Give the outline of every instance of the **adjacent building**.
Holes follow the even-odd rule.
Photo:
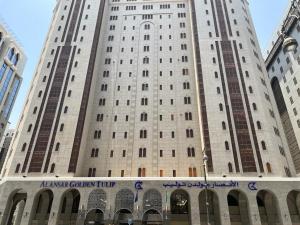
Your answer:
[[[10,129],[6,131],[3,138],[2,139],[0,145],[0,173],[1,173],[7,154],[8,150],[10,145],[15,132],[15,130],[14,129]]]
[[[271,44],[266,61],[266,66],[268,71],[269,77],[277,105],[280,116],[284,129],[285,134],[296,170],[298,175],[300,171],[300,113],[300,87],[299,83],[300,69],[300,52],[298,47],[293,53],[285,52],[282,48],[282,44],[283,40],[278,30],[276,37]],[[300,26],[294,17],[288,18],[288,15],[295,13],[291,8],[283,19],[282,24],[284,23],[284,29],[287,33],[289,35],[293,37],[300,43]],[[287,19],[287,21],[283,22]]]
[[[4,135],[7,124],[9,121],[9,117],[19,90],[22,80],[22,75],[25,65],[26,61],[26,57],[22,49],[15,39],[7,30],[4,26],[0,24],[0,140]]]
[[[149,224],[198,225],[203,224],[290,225],[300,222],[297,186],[300,182],[294,177],[296,173],[274,98],[251,18],[247,1],[243,0],[130,0],[59,0],[56,6],[50,30],[6,161],[0,188],[0,224]],[[206,166],[208,185],[204,180],[203,154],[208,156]]]

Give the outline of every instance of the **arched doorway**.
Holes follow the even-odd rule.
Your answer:
[[[53,192],[50,190],[43,190],[37,194],[34,200],[33,206],[30,219],[30,224],[47,225],[48,223],[49,218],[52,206],[53,198]]]
[[[221,224],[220,220],[220,216],[219,201],[218,197],[216,193],[210,190],[204,190],[200,192],[199,197],[200,218],[200,224],[203,225],[208,225],[206,224],[215,225],[219,225]]]
[[[144,212],[142,220],[142,224],[145,225],[162,225],[163,223],[162,215],[156,210],[152,209],[150,210],[149,210],[145,212]]]
[[[59,223],[57,224],[76,224],[76,222],[78,214],[80,199],[80,194],[78,190],[72,189],[73,190],[68,190],[63,196],[61,202],[58,219]]]
[[[133,217],[132,212],[127,209],[122,209],[118,211],[117,211],[114,216],[113,224],[116,225],[128,225],[133,224]]]
[[[189,195],[186,191],[182,190],[175,190],[171,195],[170,199],[171,207],[170,224],[173,225],[191,225],[190,218],[190,200]]]
[[[93,209],[89,211],[86,216],[85,220],[84,225],[103,225],[105,224],[104,219],[104,215],[103,211],[102,211],[99,209]]]
[[[248,205],[248,201],[246,195],[240,191],[236,190],[231,190],[227,196],[227,201],[229,209],[230,219],[232,225],[250,225],[250,221]]]
[[[134,194],[131,190],[127,189],[122,189],[116,194],[115,207],[115,212],[113,222],[113,224],[118,225],[127,225],[133,223],[133,217],[132,213],[134,209]]]
[[[259,210],[260,217],[262,225],[282,225],[282,221],[278,205],[278,201],[274,194],[269,191],[265,190],[262,190],[257,193],[257,202]]]
[[[159,191],[155,190],[156,189],[153,189],[146,191],[143,197],[143,216],[142,221],[144,225],[151,225],[155,224],[160,225],[162,224],[162,197]]]
[[[300,223],[300,192],[295,190],[294,190],[290,192],[289,193],[287,196],[287,203],[291,220],[292,221],[292,225],[299,225]]]
[[[20,225],[22,218],[27,198],[27,194],[26,192],[22,190],[19,190],[12,193],[8,200],[4,215],[3,216],[2,224],[9,225]]]

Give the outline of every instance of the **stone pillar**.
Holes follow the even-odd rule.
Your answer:
[[[17,206],[17,210],[16,208],[17,212],[16,218],[14,224],[15,225],[20,225],[21,223],[22,218],[25,206],[25,201],[23,200],[19,202]]]
[[[84,190],[80,192],[80,198],[79,209],[77,218],[76,223],[76,225],[84,225],[85,219],[88,212],[87,206],[89,194],[90,193],[85,190]]]
[[[59,215],[60,205],[63,199],[62,200],[63,194],[63,192],[56,190],[54,194],[54,198],[52,203],[52,207],[50,213],[48,225],[55,225],[57,224],[59,219]]]
[[[250,224],[253,225],[262,225],[261,222],[259,211],[256,198],[256,193],[250,193],[252,194],[248,194],[248,202],[249,212]]]
[[[190,214],[191,224],[194,225],[200,225],[200,211],[199,204],[198,193],[194,191],[192,193],[192,191],[188,194],[190,194]]]
[[[31,193],[29,194],[28,192],[28,194],[24,210],[23,215],[23,217],[21,221],[20,225],[31,225],[31,221],[30,220],[32,217],[34,213],[33,211],[35,203],[36,204],[38,203],[34,202],[35,198],[35,194],[37,193]]]
[[[280,218],[281,216],[282,222],[281,224],[286,225],[292,225],[292,223],[287,202],[286,198],[287,194],[286,195],[280,196],[278,196],[278,208],[280,212],[278,212],[279,216]]]
[[[220,216],[221,224],[224,225],[231,225],[230,218],[229,209],[227,201],[227,193],[225,192],[222,192],[218,193],[220,209]]]

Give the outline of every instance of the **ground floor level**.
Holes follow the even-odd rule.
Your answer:
[[[3,179],[0,184],[0,225],[112,225],[166,225],[286,225],[300,225],[300,179],[262,178],[210,178],[207,183],[201,178],[184,179],[180,178],[169,178],[164,179],[146,178],[142,179],[136,178],[91,178],[59,178],[45,179],[25,177],[21,179]]]

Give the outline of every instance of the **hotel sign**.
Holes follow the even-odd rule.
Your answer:
[[[114,188],[116,184],[116,182],[112,181],[44,181],[40,184],[40,188]]]

